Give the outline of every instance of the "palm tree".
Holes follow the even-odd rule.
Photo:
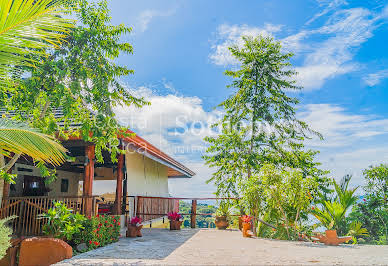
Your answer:
[[[45,54],[45,49],[59,46],[66,37],[74,25],[74,21],[63,17],[65,13],[70,11],[68,5],[64,5],[69,1],[59,0],[0,0],[0,88],[6,88],[11,87],[18,78],[23,74],[22,67],[34,67],[38,62],[37,58]],[[5,178],[4,174],[8,171],[22,154],[32,157],[33,159],[54,165],[60,165],[64,160],[64,153],[66,149],[56,142],[53,137],[43,134],[37,130],[29,128],[26,124],[0,119],[0,171],[1,177]],[[14,154],[11,160],[6,164],[3,156],[9,156]],[[13,93],[7,89],[3,93]]]
[[[69,11],[69,8],[64,5],[65,1],[61,0],[0,0],[0,85],[10,85],[10,78],[20,77],[22,72],[20,67],[27,66],[33,66],[38,63],[34,57],[45,54],[43,49],[58,46],[67,37],[70,30],[74,25],[74,21],[63,17],[63,14]]]
[[[4,119],[0,119],[0,154],[3,156],[9,156],[11,153],[30,156],[36,160],[52,164],[52,165],[57,166],[61,164],[64,160],[64,154],[66,150],[61,144],[57,143],[53,137],[44,134],[35,129],[29,127],[23,123]],[[8,170],[10,162],[7,164],[0,162],[0,169],[4,171]]]

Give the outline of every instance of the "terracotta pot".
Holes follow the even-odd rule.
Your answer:
[[[327,238],[330,239],[337,239],[338,235],[337,237],[337,231],[335,230],[326,230],[325,233]]]
[[[181,225],[183,222],[184,221],[170,220],[170,230],[179,230],[181,229]]]
[[[243,237],[252,237],[253,235],[252,231],[251,230],[252,224],[250,223],[243,222],[242,225],[242,229]]]
[[[216,216],[215,220],[215,224],[218,229],[225,230],[229,225],[229,223],[226,216]]]
[[[141,228],[142,230],[143,225],[138,226],[129,224],[127,228],[126,235],[126,237],[142,237]]]

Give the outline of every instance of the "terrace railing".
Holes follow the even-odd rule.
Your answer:
[[[136,216],[140,217],[144,221],[150,221],[157,218],[165,217],[170,212],[179,212],[179,201],[182,200],[187,201],[191,201],[191,209],[190,213],[179,213],[185,216],[190,216],[191,227],[194,228],[196,227],[196,216],[212,216],[214,213],[197,213],[197,201],[204,201],[231,200],[236,200],[236,198],[188,198],[166,197],[160,197],[138,196],[129,196],[134,199],[134,210],[129,212],[133,214],[130,216]],[[233,216],[239,216],[238,214]]]
[[[39,215],[46,212],[53,207],[55,202],[60,201],[66,204],[67,207],[78,213],[85,214],[87,204],[93,201],[92,208],[92,212],[93,216],[97,212],[96,196],[86,197],[88,196],[67,196],[57,197],[44,196],[40,197],[9,197],[1,199],[0,212],[0,219],[12,216],[17,216],[10,223],[12,227],[14,234],[19,236],[42,235],[42,227],[47,223],[47,219],[40,219]]]

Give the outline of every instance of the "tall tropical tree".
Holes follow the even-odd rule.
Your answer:
[[[296,84],[295,79],[296,73],[292,68],[290,61],[292,54],[283,52],[280,43],[269,37],[257,36],[259,37],[243,37],[243,47],[233,46],[229,48],[231,53],[240,62],[240,68],[225,71],[225,75],[234,79],[228,87],[234,90],[233,94],[218,106],[224,111],[224,117],[213,126],[221,130],[215,137],[204,138],[210,145],[204,158],[209,166],[216,168],[216,171],[210,180],[216,184],[218,193],[229,197],[231,193],[239,196],[238,185],[254,176],[258,176],[262,167],[267,164],[271,164],[281,167],[288,167],[302,170],[304,176],[318,176],[322,174],[314,160],[315,151],[304,149],[303,141],[313,135],[321,136],[309,128],[306,123],[296,118],[296,107],[299,102],[296,98],[290,96],[290,92],[300,89]]]
[[[45,55],[45,48],[58,47],[69,33],[71,28],[74,27],[74,21],[69,19],[63,18],[63,14],[70,10],[64,6],[65,1],[59,0],[0,0],[0,85],[5,85],[15,78],[22,74],[22,66],[33,66],[39,63],[40,57]]]

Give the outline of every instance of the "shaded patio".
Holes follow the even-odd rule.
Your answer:
[[[312,265],[345,264],[362,265],[366,264],[385,265],[388,261],[388,246],[356,245],[343,245],[338,247],[326,246],[321,244],[262,239],[251,239],[242,237],[241,232],[234,230],[194,229],[183,229],[179,231],[170,231],[166,229],[158,229],[143,229],[143,238],[122,238],[119,242],[76,256],[71,259],[57,264],[62,266],[69,265],[140,265],[159,264],[172,265],[227,264],[231,265],[246,264],[272,264],[289,265],[299,264]]]

